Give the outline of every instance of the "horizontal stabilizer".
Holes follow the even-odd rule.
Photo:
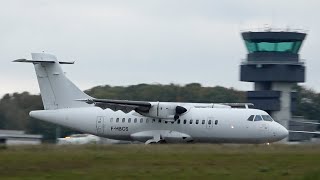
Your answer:
[[[13,61],[13,62],[17,62],[32,63],[55,63],[55,61],[49,60],[32,60],[22,59],[18,59]],[[59,64],[74,64],[74,61],[70,62],[63,61],[59,61]]]

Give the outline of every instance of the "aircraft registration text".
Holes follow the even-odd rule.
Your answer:
[[[128,131],[128,127],[117,127],[111,126],[111,131]]]

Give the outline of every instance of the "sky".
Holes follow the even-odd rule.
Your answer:
[[[239,90],[253,90],[253,84],[239,81],[239,66],[242,60],[246,58],[247,52],[241,37],[241,30],[252,29],[267,27],[300,29],[307,30],[308,34],[300,52],[300,57],[306,62],[306,82],[301,84],[320,93],[320,62],[318,54],[320,43],[320,10],[320,1],[316,0],[212,0],[79,0],[0,0],[0,96],[8,93],[28,91],[34,94],[38,94],[39,90],[33,67],[29,64],[13,63],[12,60],[22,58],[31,59],[31,52],[44,52],[56,55],[60,61],[76,61],[75,65],[64,65],[63,67],[69,78],[83,90],[100,85],[125,86],[143,83],[154,84],[168,84],[172,83],[182,85],[195,82],[200,83],[204,86],[217,86],[232,87]]]

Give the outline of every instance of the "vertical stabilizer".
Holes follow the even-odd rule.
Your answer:
[[[22,59],[16,60],[16,62],[30,62],[34,64],[35,70],[37,77],[40,89],[42,99],[45,110],[58,109],[68,108],[85,107],[92,106],[83,102],[75,101],[77,99],[81,99],[92,98],[86,94],[82,91],[69,80],[65,75],[60,65],[61,64],[72,64],[68,62],[59,62],[55,56],[53,55],[42,53],[32,53],[32,60],[28,60]]]

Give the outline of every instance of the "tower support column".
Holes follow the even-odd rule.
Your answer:
[[[287,83],[283,82],[279,83],[275,82],[273,83],[272,84],[272,90],[276,91],[280,91],[280,99],[279,97],[280,103],[280,109],[277,111],[273,111],[271,112],[271,116],[279,122],[277,123],[279,123],[288,129],[289,127],[289,121],[290,121],[292,117],[291,106],[291,98],[293,83]],[[286,142],[288,139],[288,137],[284,139],[283,138],[282,142]]]

